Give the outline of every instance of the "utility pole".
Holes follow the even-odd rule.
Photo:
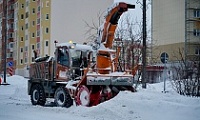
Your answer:
[[[7,0],[3,0],[3,26],[2,24],[3,29],[3,33],[2,36],[3,34],[2,41],[5,41],[1,43],[5,44],[3,45],[4,49],[3,52],[4,50],[3,54],[4,52],[3,56],[4,54],[3,58],[4,60],[3,64],[4,68],[4,76],[3,74],[4,78],[2,85],[8,85],[10,84],[7,84],[6,79],[7,64],[7,55],[6,57],[7,51]]]
[[[142,88],[145,88],[146,90],[146,81],[147,83],[146,78],[146,40],[147,36],[146,25],[146,0],[143,0],[143,41],[142,56]]]

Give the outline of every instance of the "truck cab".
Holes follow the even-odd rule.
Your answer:
[[[56,65],[56,69],[55,74],[56,80],[61,80],[67,81],[71,80],[80,79],[81,75],[82,77],[83,75],[84,68],[86,68],[91,60],[92,60],[92,49],[90,46],[73,43],[64,43],[66,44],[61,44],[57,46],[56,52],[55,55]]]

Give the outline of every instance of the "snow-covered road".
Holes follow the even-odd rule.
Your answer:
[[[153,84],[147,86],[147,89],[139,89],[137,93],[132,93],[128,91],[120,92],[116,97],[97,106],[91,107],[75,106],[75,105],[69,108],[53,107],[47,105],[44,107],[31,105],[30,99],[27,93],[27,79],[20,76],[13,76],[7,78],[7,82],[11,84],[7,86],[0,86],[0,120],[53,120],[57,119],[62,120],[200,120],[200,98],[181,96],[174,92],[171,87],[170,82],[167,83],[167,87],[168,93],[162,93],[163,83]],[[48,101],[51,102],[51,100]]]

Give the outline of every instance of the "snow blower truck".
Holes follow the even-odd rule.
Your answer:
[[[66,43],[56,44],[55,56],[38,57],[34,60],[36,61],[30,65],[30,71],[29,69],[30,78],[28,81],[28,93],[30,96],[32,105],[39,105],[44,106],[47,98],[52,98],[57,106],[65,107],[69,107],[75,103],[76,105],[89,106],[94,106],[99,104],[116,96],[119,92],[123,90],[127,90],[134,91],[133,84],[133,76],[131,70],[123,71],[118,70],[118,58],[120,51],[120,47],[116,50],[112,50],[112,44],[114,37],[115,30],[120,16],[130,8],[135,8],[135,5],[125,4],[127,3],[119,2],[121,3],[116,3],[109,9],[104,22],[103,26],[99,28],[96,49],[94,50],[92,46],[82,44],[70,43]]]

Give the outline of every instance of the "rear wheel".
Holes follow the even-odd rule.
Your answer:
[[[39,105],[44,106],[46,102],[46,99],[43,87],[39,84],[36,84],[32,86],[31,91],[31,103],[34,105]]]
[[[55,91],[54,99],[55,97],[55,103],[57,106],[64,107],[68,108],[73,105],[73,99],[72,101],[71,97],[68,92],[64,87],[60,87],[56,89],[58,90]]]

